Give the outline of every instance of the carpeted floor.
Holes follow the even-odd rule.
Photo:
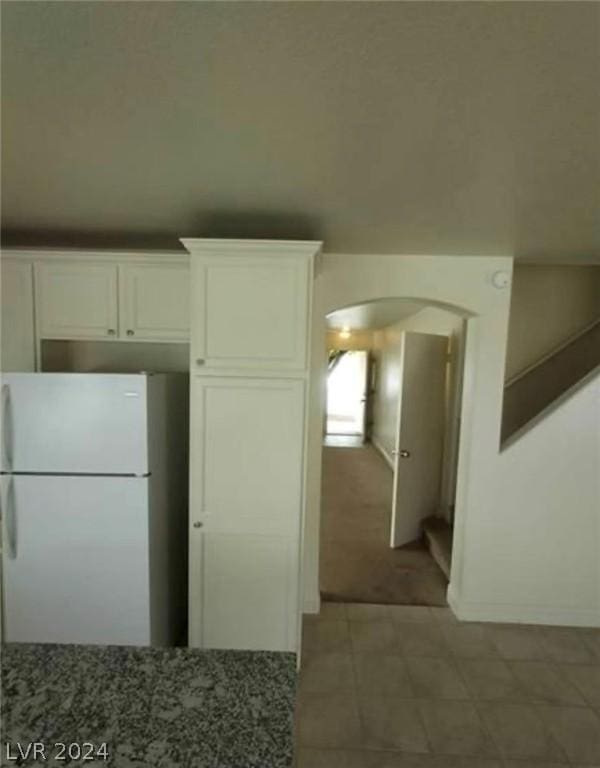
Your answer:
[[[446,579],[421,541],[393,550],[389,545],[392,487],[392,471],[380,455],[370,444],[360,448],[323,447],[323,493],[321,535],[320,585],[322,597],[328,601],[439,606],[446,606]]]

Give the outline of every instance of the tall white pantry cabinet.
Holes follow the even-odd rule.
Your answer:
[[[303,517],[310,314],[314,261],[321,248],[321,242],[184,239],[183,243],[191,255],[191,320],[190,527],[189,644],[194,647],[260,650],[297,651],[301,597],[301,540]]]

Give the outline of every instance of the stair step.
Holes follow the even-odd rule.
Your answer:
[[[423,524],[424,534],[432,556],[435,561],[449,580],[450,578],[450,573],[452,550],[452,537],[453,533],[452,528],[446,520],[442,518],[433,516],[426,519]]]

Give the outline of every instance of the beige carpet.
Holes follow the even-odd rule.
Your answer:
[[[370,444],[360,448],[324,447],[323,452],[323,495],[321,537],[320,586],[323,599],[333,601],[444,606],[447,581],[421,541],[393,550],[389,545],[392,487],[392,472],[378,452]]]

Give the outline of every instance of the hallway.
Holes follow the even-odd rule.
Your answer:
[[[320,582],[321,594],[324,599],[337,602],[365,602],[385,604],[445,606],[446,579],[420,541],[398,549],[389,548],[392,489],[392,473],[385,461],[370,444],[357,448],[323,447],[323,462]]]

